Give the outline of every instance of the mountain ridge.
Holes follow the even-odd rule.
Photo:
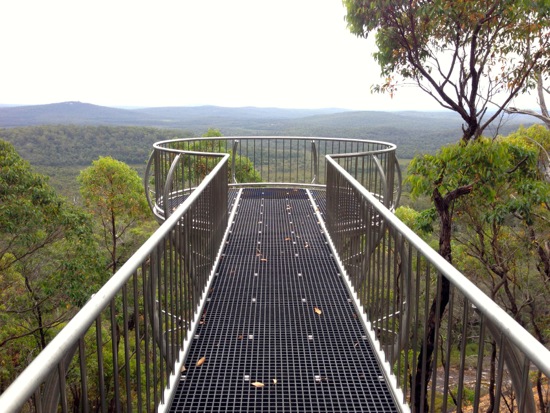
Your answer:
[[[103,106],[73,101],[40,105],[16,106],[7,107],[0,105],[0,128],[13,128],[46,125],[121,126],[149,127],[184,131],[195,136],[201,136],[210,128],[219,129],[224,136],[308,136],[370,139],[391,142],[404,148],[411,146],[412,142],[423,142],[422,147],[428,151],[433,151],[446,143],[459,141],[461,134],[462,121],[456,113],[449,111],[358,111],[335,108],[313,109],[294,109],[253,107],[189,106],[158,107],[126,109]],[[523,124],[529,125],[535,123],[534,118],[514,115],[497,127],[485,131],[489,137],[497,133],[508,134]]]

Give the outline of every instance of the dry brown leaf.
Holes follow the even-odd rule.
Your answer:
[[[185,365],[182,365],[181,370],[180,370],[182,373],[186,371],[186,369]]]
[[[198,360],[196,364],[197,367],[199,367],[206,361],[206,357],[204,356]]]
[[[268,258],[261,258],[260,261],[264,261],[264,262],[269,260],[266,259]]]
[[[271,381],[273,381],[273,384],[277,384],[277,379],[275,378]]]
[[[315,306],[314,310],[316,314],[321,315],[322,313],[321,309],[320,309],[316,307]]]
[[[254,382],[250,384],[252,384],[252,386],[259,388],[266,386],[261,382]]]
[[[286,241],[288,241],[292,239],[290,237],[286,237],[285,240]]]

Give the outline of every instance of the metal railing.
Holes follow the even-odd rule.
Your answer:
[[[351,175],[329,156],[327,160],[327,229],[358,305],[364,310],[364,320],[383,357],[385,372],[404,403],[408,403],[413,412],[478,411],[509,411],[530,412],[541,411],[541,399],[549,403],[550,352],[515,321],[501,308],[403,224]]]
[[[208,162],[209,152],[230,153],[231,170],[228,179],[231,187],[262,186],[307,187],[324,189],[326,172],[325,156],[331,154],[371,192],[376,193],[388,208],[395,206],[399,201],[401,177],[395,154],[396,146],[390,143],[356,139],[343,139],[312,137],[247,136],[243,137],[193,138],[164,141],[156,143],[147,167],[145,180],[148,199],[152,210],[159,219],[163,219],[167,204],[168,210],[197,185],[211,166]]]
[[[164,411],[169,406],[171,391],[175,386],[181,369],[193,326],[200,317],[202,298],[207,292],[213,269],[226,233],[228,218],[227,197],[228,155],[212,154],[206,156],[211,170],[202,176],[202,182],[171,213],[164,223],[147,241],[89,301],[0,397],[0,412],[34,411],[46,413],[62,411],[99,412],[115,411],[140,412]],[[199,154],[187,154],[191,157],[204,156]]]

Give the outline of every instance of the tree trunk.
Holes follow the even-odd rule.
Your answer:
[[[433,356],[435,344],[435,335],[440,326],[442,318],[450,299],[450,283],[447,278],[441,277],[441,290],[433,298],[424,332],[424,336],[421,343],[416,365],[415,379],[413,391],[413,411],[417,413],[429,411],[428,407],[428,385],[431,379],[433,368]],[[443,197],[437,188],[433,190],[433,199],[440,221],[439,246],[439,254],[450,263],[452,263],[452,251],[451,247],[452,225],[452,204],[458,198],[471,192],[472,184],[455,189]],[[427,350],[424,355],[424,348]]]
[[[111,255],[112,263],[112,273],[115,274],[117,270],[117,244],[116,223],[116,217],[115,213],[112,209],[111,212],[111,224],[112,246],[112,251]]]

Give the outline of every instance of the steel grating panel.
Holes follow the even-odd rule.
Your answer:
[[[185,362],[186,370],[182,374],[170,411],[177,412],[267,411],[274,412],[399,412],[384,380],[377,360],[335,263],[306,192],[290,190],[244,189],[214,283],[208,295],[206,306]],[[262,387],[255,387],[252,383],[262,383]]]
[[[320,214],[322,215],[323,219],[326,219],[326,191],[324,190],[310,190],[310,192],[317,205]]]
[[[228,191],[228,207],[229,211],[231,211],[236,200],[240,190],[239,189],[231,188]]]

